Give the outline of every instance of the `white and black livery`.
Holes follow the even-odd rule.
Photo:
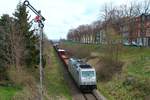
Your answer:
[[[72,76],[79,88],[83,91],[91,91],[96,88],[96,72],[94,68],[93,68],[88,64],[79,59],[71,58],[70,58],[68,62],[68,69]]]

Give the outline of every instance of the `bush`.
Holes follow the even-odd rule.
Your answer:
[[[103,81],[107,81],[111,79],[113,76],[114,75],[117,73],[120,73],[122,69],[123,63],[124,62],[118,61],[117,62],[103,57],[104,58],[100,58],[102,59],[96,64],[98,65],[96,65],[98,69],[97,68],[97,72],[98,76],[97,74],[99,80]]]
[[[5,67],[0,67],[0,81],[3,81],[8,80],[8,75]]]

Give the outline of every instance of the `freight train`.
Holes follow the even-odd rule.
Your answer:
[[[94,68],[93,68],[88,64],[79,59],[75,58],[69,58],[68,54],[67,54],[66,50],[62,49],[57,48],[59,47],[54,46],[54,47],[58,54],[61,59],[67,68],[72,77],[77,85],[81,90],[81,91],[85,92],[89,91],[88,92],[92,91],[92,90],[97,88],[96,83],[96,72]]]

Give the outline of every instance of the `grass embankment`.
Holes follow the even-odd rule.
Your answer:
[[[108,99],[113,100],[119,99],[124,100],[148,100],[150,97],[150,76],[150,61],[149,63],[150,57],[150,48],[143,48],[129,47],[125,47],[120,56],[120,58],[124,63],[123,70],[122,68],[122,73],[118,75],[114,76],[112,80],[108,82],[99,82],[98,89],[103,92],[105,96],[109,97],[108,98]]]
[[[64,79],[63,71],[62,67],[64,66],[60,63],[59,64],[59,60],[57,56],[57,55],[52,46],[49,46],[47,50],[46,51],[47,59],[47,63],[45,69],[44,68],[45,74],[45,81],[44,83],[47,90],[47,94],[50,96],[48,96],[49,100],[71,100],[71,95],[68,87]]]
[[[101,79],[98,79],[98,88],[107,99],[108,97],[108,100],[149,100],[150,96],[150,73],[150,48],[129,47],[128,47],[123,47],[122,50],[119,55],[119,59],[124,63],[122,69],[122,70],[119,74],[115,74],[110,81],[101,81]],[[89,44],[90,45],[86,44],[71,43],[66,42],[62,44],[62,47],[64,47],[71,51],[72,52],[77,56],[85,58],[90,58],[91,54],[93,53],[99,56],[104,54],[103,51],[104,51],[102,46]],[[99,61],[95,58],[91,58],[93,59],[90,59],[90,63],[95,63],[91,65],[96,66],[97,62]],[[81,54],[83,51],[84,55]],[[98,71],[97,74],[99,74]],[[80,53],[79,51],[80,49]]]
[[[7,86],[0,86],[0,100],[11,100],[16,93],[20,91],[21,91],[21,89],[17,87]]]
[[[8,72],[10,77],[10,82],[0,82],[1,86],[0,84],[0,100],[37,100],[39,97],[39,93],[38,89],[39,83],[39,70],[38,68],[34,69],[23,69],[18,72],[16,70],[13,66]],[[71,95],[68,87],[66,83],[65,82],[63,75],[63,71],[61,63],[59,63],[57,56],[54,50],[50,44],[48,44],[45,49],[46,53],[46,57],[47,63],[44,69],[44,100],[71,100]]]
[[[1,82],[0,89],[0,100],[29,100],[27,99],[34,100],[37,96],[38,95],[34,95],[37,93],[36,88],[37,90],[36,85],[36,83],[33,76],[28,72],[24,69],[24,70],[20,67],[19,71],[18,69],[17,71],[16,68],[12,66],[8,69],[7,73],[8,72],[9,79],[10,80]]]

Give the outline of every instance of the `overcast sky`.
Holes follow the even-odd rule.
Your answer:
[[[74,28],[75,28],[79,25],[84,24],[89,24],[98,19],[100,15],[100,12],[102,8],[105,3],[113,3],[114,5],[118,5],[128,3],[132,0],[29,0],[31,5],[33,5],[37,10],[41,10],[43,16],[46,18],[44,30],[49,39],[55,39],[66,38],[67,33],[69,29]],[[14,12],[19,1],[23,2],[25,0],[1,0],[0,5],[0,16],[3,14],[9,14],[12,16],[13,11]],[[30,18],[34,18],[35,16],[31,11],[30,13],[32,17]]]

